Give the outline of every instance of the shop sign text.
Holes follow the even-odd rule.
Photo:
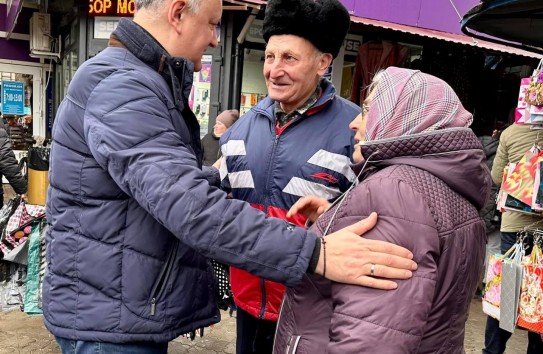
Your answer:
[[[135,4],[135,0],[89,0],[89,16],[133,16],[136,8]]]
[[[2,105],[2,115],[24,115],[24,83],[15,81],[2,81],[1,89]]]

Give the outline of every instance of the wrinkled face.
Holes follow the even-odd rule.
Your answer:
[[[303,38],[292,35],[275,35],[270,37],[265,52],[265,62],[263,71],[268,91],[270,98],[281,103],[282,108],[288,113],[303,105],[308,98],[312,95],[316,88],[319,79],[325,72],[332,59],[331,54],[322,54],[310,42]]]
[[[218,121],[216,121],[214,127],[213,126],[213,131],[215,136],[220,137],[227,129],[227,128],[222,122]]]
[[[355,132],[354,138],[355,142],[353,156],[353,160],[355,163],[363,161],[364,159],[361,152],[361,148],[360,144],[363,144],[365,141],[365,136],[367,120],[369,108],[368,104],[366,102],[362,104],[362,113],[357,116],[349,125],[349,128]]]
[[[199,0],[202,2],[198,11],[194,13],[186,8],[180,13],[181,19],[178,30],[179,38],[179,44],[178,49],[173,56],[180,56],[193,62],[195,67],[195,71],[200,71],[202,66],[201,60],[204,53],[208,47],[216,47],[218,44],[218,36],[220,32],[220,23],[222,12],[222,4],[221,0]]]

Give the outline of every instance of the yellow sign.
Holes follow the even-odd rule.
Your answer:
[[[133,16],[135,12],[135,0],[89,0],[89,16]]]

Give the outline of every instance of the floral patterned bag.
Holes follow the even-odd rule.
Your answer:
[[[484,296],[482,300],[483,310],[484,313],[498,320],[500,317],[500,308],[501,282],[503,259],[502,255],[496,254],[489,257],[488,265],[485,280],[486,280]]]
[[[539,64],[537,68],[534,72],[531,78],[530,84],[527,91],[526,90],[525,101],[532,106],[543,106],[543,58]]]
[[[518,238],[516,243],[504,254],[497,254],[489,256],[487,271],[485,277],[485,292],[482,300],[483,310],[484,313],[498,320],[504,319],[504,327],[511,332],[516,322],[516,314],[518,305],[520,289],[520,280],[522,277],[522,271],[520,265],[522,257],[524,253],[523,238]],[[513,271],[504,272],[509,269]]]
[[[485,277],[485,284],[484,295],[482,300],[483,310],[484,313],[498,320],[500,319],[501,290],[503,269],[502,269],[504,261],[514,250],[516,243],[509,251],[504,254],[495,254],[490,256]]]
[[[538,240],[534,240],[534,247],[530,256],[525,257],[523,264],[524,272],[521,290],[521,294],[519,308],[519,316],[517,324],[520,327],[525,328],[538,333],[543,333],[543,252],[541,248],[541,242],[543,240],[540,236]]]

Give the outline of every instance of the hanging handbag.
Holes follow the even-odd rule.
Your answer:
[[[525,253],[524,244],[525,234],[521,233],[517,237],[517,241],[513,246],[511,254],[504,258],[502,266],[501,283],[500,306],[500,318],[499,327],[504,330],[513,333],[515,329],[517,321],[523,270],[522,261]]]
[[[501,288],[502,280],[502,268],[505,257],[510,253],[509,251],[504,255],[499,254],[491,255],[489,258],[485,279],[485,289],[482,301],[483,312],[488,315],[498,320],[500,319]]]
[[[529,104],[535,106],[543,106],[543,58],[531,77],[530,83],[525,96],[525,101]]]
[[[512,197],[529,206],[532,207],[535,180],[536,176],[536,171],[539,166],[539,162],[543,161],[543,153],[537,142],[535,142],[534,146],[527,151],[525,153],[520,161],[516,165],[513,171],[508,171],[508,175],[506,181],[501,185],[501,189]]]

